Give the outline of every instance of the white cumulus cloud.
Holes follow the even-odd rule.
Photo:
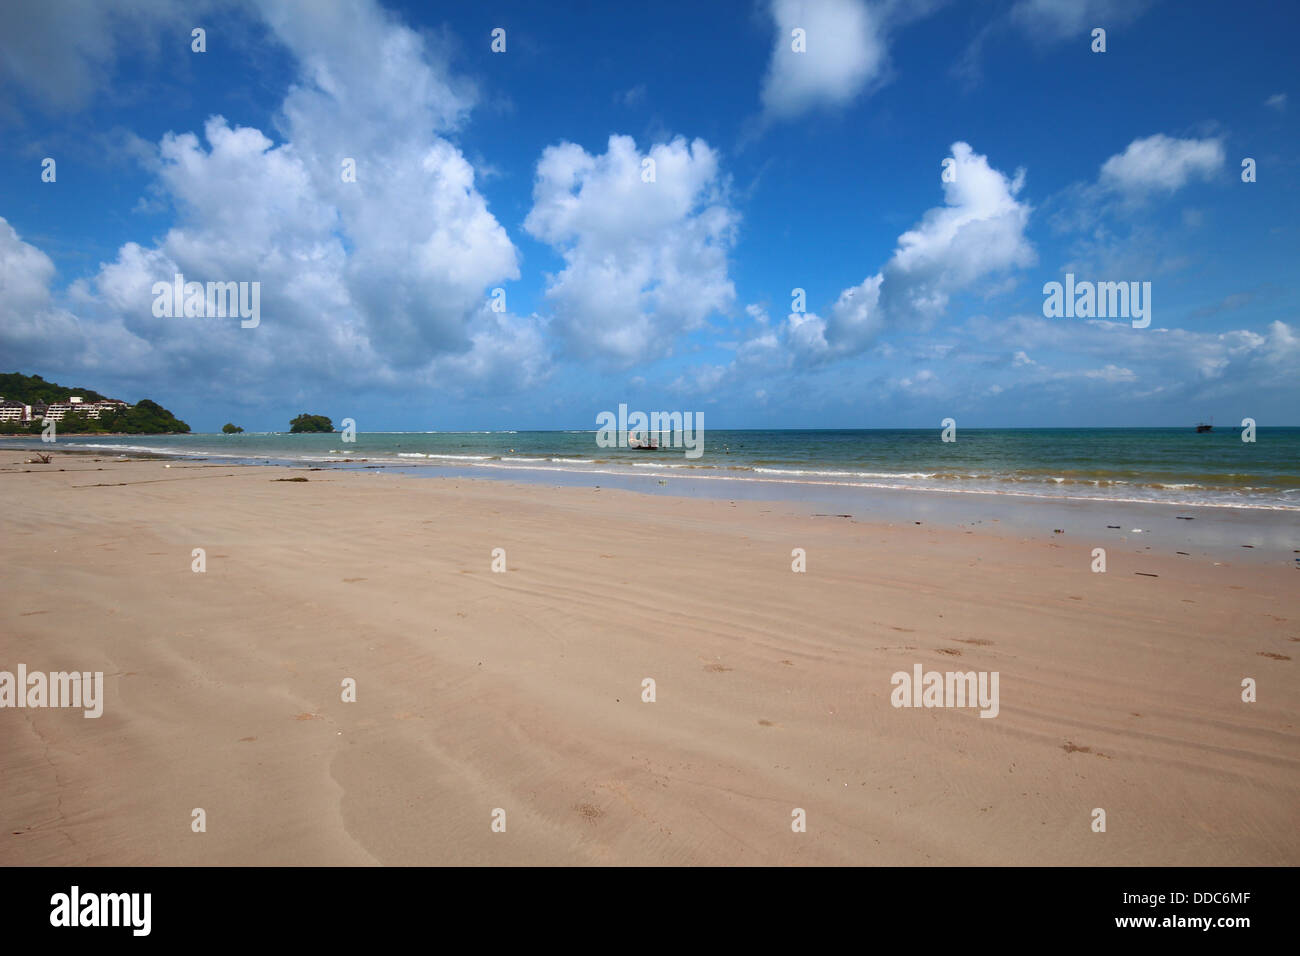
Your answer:
[[[1209,179],[1222,168],[1224,161],[1224,148],[1221,140],[1216,138],[1196,139],[1179,139],[1159,134],[1132,141],[1124,152],[1111,157],[1102,164],[1099,181],[1101,185],[1129,194],[1141,194],[1156,191],[1174,192],[1194,179]]]
[[[945,203],[926,212],[917,225],[900,235],[895,251],[879,272],[842,291],[824,315],[813,312],[791,313],[779,330],[784,350],[778,349],[777,335],[765,320],[756,322],[752,335],[738,347],[735,368],[763,364],[770,368],[782,367],[788,359],[798,366],[816,365],[866,352],[886,330],[923,331],[946,313],[953,295],[990,285],[995,277],[1035,264],[1038,255],[1025,233],[1032,208],[1018,197],[1025,183],[1023,169],[1010,176],[992,167],[986,158],[961,141],[952,144],[952,181],[943,183]],[[1005,291],[1004,281],[993,286],[994,291]]]
[[[157,198],[176,210],[175,223],[151,245],[129,242],[89,280],[75,282],[65,298],[79,318],[63,316],[79,333],[64,339],[59,350],[66,360],[82,342],[78,362],[90,367],[113,355],[122,374],[156,375],[160,367],[181,380],[238,388],[271,382],[294,372],[310,372],[321,382],[386,385],[454,384],[468,390],[479,377],[501,391],[546,374],[539,320],[492,312],[485,306],[490,289],[519,277],[518,252],[476,188],[474,167],[444,135],[462,122],[473,101],[473,91],[448,74],[431,40],[405,26],[373,2],[317,5],[296,0],[268,0],[258,11],[295,58],[299,70],[282,104],[275,132],[236,125],[219,116],[209,118],[201,132],[168,133],[152,158]],[[164,319],[152,315],[152,285],[179,272],[189,281],[261,282],[261,324],[251,331],[225,319]],[[37,262],[29,274],[48,289],[52,273]],[[343,160],[355,161],[355,183],[343,180]],[[19,262],[19,252],[9,250],[5,260]]]
[[[599,356],[622,365],[668,354],[676,336],[702,326],[709,314],[730,309],[735,295],[726,260],[740,219],[729,203],[716,152],[700,139],[689,143],[682,137],[654,145],[643,155],[629,136],[613,135],[604,154],[593,155],[571,142],[546,148],[538,164],[531,209],[523,225],[529,233],[559,250],[566,267],[548,280],[546,294],[555,312],[552,327],[578,356]],[[653,160],[653,182],[649,179],[647,159]]]
[[[1024,185],[1023,170],[1010,177],[990,166],[986,156],[975,153],[967,143],[957,142],[952,145],[953,181],[943,183],[945,204],[927,211],[917,226],[900,235],[896,250],[880,273],[843,292],[832,308],[824,329],[825,343],[831,354],[853,354],[868,346],[887,325],[924,328],[945,313],[951,296],[990,276],[1034,264],[1037,254],[1025,234],[1032,207],[1017,198]],[[802,339],[811,340],[812,334],[805,332]]]
[[[770,12],[775,28],[773,48],[760,96],[766,115],[779,119],[791,118],[819,106],[844,106],[883,77],[889,63],[882,12],[860,0],[770,0]],[[806,42],[805,52],[794,51],[792,31],[802,29]]]

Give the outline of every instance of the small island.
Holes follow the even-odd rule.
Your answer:
[[[331,419],[325,416],[302,413],[290,421],[290,433],[331,433],[335,431]]]
[[[222,428],[222,432],[225,434],[236,434],[241,433],[245,430],[241,426],[235,425],[232,423],[226,423]]]

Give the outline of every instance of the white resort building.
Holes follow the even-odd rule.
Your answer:
[[[34,406],[14,401],[6,401],[0,397],[0,422],[27,423],[46,420],[61,421],[66,414],[74,410],[91,418],[98,419],[101,414],[131,407],[127,402],[113,399],[108,399],[92,402],[86,402],[83,396],[70,396],[66,402],[55,402],[48,405],[38,404]]]
[[[0,422],[9,422],[24,423],[31,421],[31,407],[20,402],[8,401],[0,398]]]

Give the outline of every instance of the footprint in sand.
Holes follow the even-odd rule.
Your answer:
[[[962,656],[962,652],[958,649],[952,648],[937,648],[937,652],[951,656]]]
[[[994,644],[992,640],[975,638],[977,639],[954,639],[955,641],[978,646],[990,646]]]
[[[1280,661],[1288,661],[1292,659],[1288,656],[1270,652],[1259,652],[1258,656]]]
[[[704,666],[704,670],[709,672],[718,673],[729,671],[733,669],[717,663],[711,663]]]

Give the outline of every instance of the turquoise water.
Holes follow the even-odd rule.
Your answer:
[[[341,434],[262,434],[59,438],[59,444],[141,453],[273,462],[377,464],[523,471],[545,481],[546,471],[603,474],[652,475],[666,481],[674,477],[923,490],[1061,498],[1090,498],[1300,510],[1300,428],[1258,428],[1254,444],[1241,441],[1241,430],[1221,428],[1199,435],[1192,428],[1090,429],[958,429],[956,442],[941,442],[940,430],[707,430],[703,435],[703,455],[691,459],[680,446],[647,451],[598,446],[596,431],[388,433],[356,433],[355,442],[345,443]]]

